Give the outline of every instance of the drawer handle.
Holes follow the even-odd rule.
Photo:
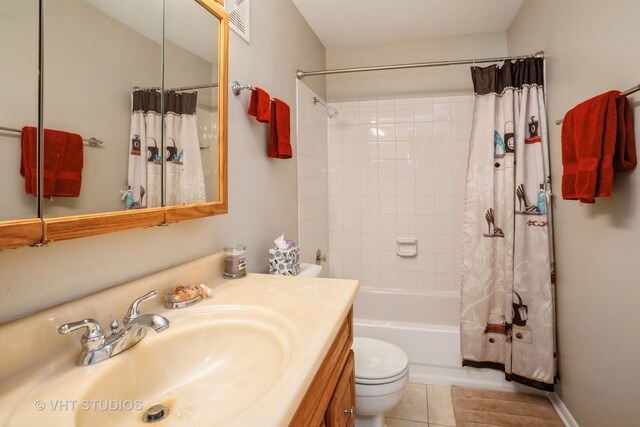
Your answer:
[[[348,409],[344,409],[344,414],[351,416],[353,416],[354,412],[354,407],[352,407]]]

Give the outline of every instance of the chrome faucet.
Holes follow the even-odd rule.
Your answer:
[[[139,314],[139,308],[141,303],[155,297],[158,293],[154,290],[133,301],[123,319],[122,329],[116,319],[110,324],[111,334],[107,337],[99,323],[93,319],[87,319],[62,325],[58,329],[59,334],[66,334],[81,328],[86,328],[81,340],[82,350],[79,356],[78,365],[85,366],[100,362],[116,355],[132,347],[145,337],[147,330],[152,329],[157,332],[161,332],[169,327],[169,320],[162,316],[155,314]]]

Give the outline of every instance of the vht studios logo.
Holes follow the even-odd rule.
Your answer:
[[[107,412],[126,411],[141,411],[143,408],[143,402],[140,400],[81,400],[55,399],[53,400],[38,400],[34,402],[34,408],[39,411],[49,410],[52,411],[103,411]]]

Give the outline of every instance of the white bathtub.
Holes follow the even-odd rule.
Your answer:
[[[420,294],[397,291],[383,291],[366,288],[361,288],[354,304],[354,335],[381,339],[395,344],[404,349],[408,356],[410,364],[410,380],[415,383],[472,386],[505,391],[524,391],[530,393],[535,392],[533,389],[505,381],[503,373],[494,370],[463,367],[460,353],[459,312],[460,297],[456,294],[440,293],[428,293]]]

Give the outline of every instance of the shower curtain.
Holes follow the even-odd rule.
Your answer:
[[[169,92],[165,93],[164,106],[166,113],[164,119],[164,151],[162,145],[161,130],[162,126],[161,105],[161,92],[154,90],[135,90],[132,95],[132,115],[130,137],[131,144],[129,156],[127,190],[124,197],[127,209],[136,209],[150,207],[158,207],[162,205],[161,189],[162,175],[162,156],[164,155],[166,172],[165,193],[165,205],[178,205],[205,202],[206,198],[204,178],[197,128],[196,111],[197,93],[187,93]]]
[[[124,196],[126,203],[126,209],[135,209],[157,207],[161,207],[161,169],[162,161],[160,156],[161,132],[161,93],[154,90],[135,90],[132,95],[132,113],[130,135],[130,150],[129,155],[127,189]]]
[[[204,177],[198,133],[196,113],[197,93],[181,93],[171,91],[166,94],[165,136],[166,164],[166,204],[170,206],[176,205],[206,202],[206,197]]]
[[[472,78],[476,95],[468,165],[463,230],[463,245],[461,305],[461,348],[464,366],[504,370],[506,379],[552,392],[556,377],[554,295],[551,213],[549,204],[550,182],[547,129],[543,87],[543,59],[529,58],[512,62],[507,61],[503,66],[472,67]]]

